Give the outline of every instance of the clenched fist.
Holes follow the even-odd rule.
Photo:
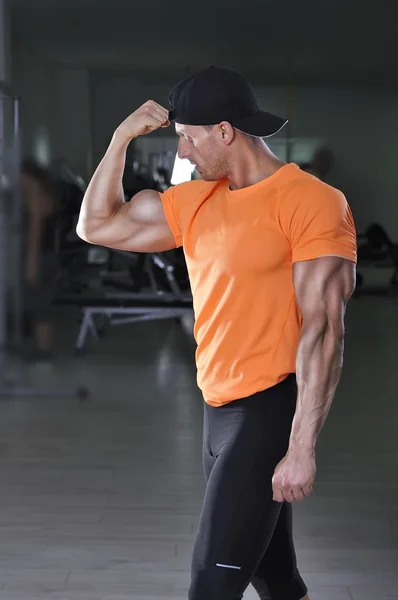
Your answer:
[[[298,450],[291,448],[276,467],[272,481],[273,493],[273,500],[279,502],[286,502],[300,501],[306,496],[312,495],[313,489],[313,484],[316,472],[316,465],[314,452],[303,450]]]
[[[129,141],[139,136],[148,134],[156,130],[161,127],[168,127],[170,123],[168,117],[168,110],[151,100],[149,100],[124,120],[117,129],[117,134]]]

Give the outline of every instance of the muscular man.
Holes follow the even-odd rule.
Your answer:
[[[183,245],[193,293],[198,384],[204,395],[204,433],[203,456],[207,486],[194,548],[189,600],[239,600],[251,582],[262,600],[308,600],[306,585],[299,574],[292,537],[292,503],[311,494],[315,475],[315,445],[328,413],[342,371],[345,309],[355,285],[356,235],[351,211],[343,194],[292,164],[285,164],[273,155],[262,139],[279,131],[286,121],[259,109],[252,87],[244,76],[230,69],[211,67],[180,82],[170,93],[170,111],[149,100],[118,126],[107,151],[91,181],[83,202],[77,232],[89,243],[142,252],[163,251]],[[142,191],[125,204],[121,183],[127,146],[132,139],[169,125],[172,120],[179,138],[178,155],[194,163],[202,179],[175,186],[162,193]]]

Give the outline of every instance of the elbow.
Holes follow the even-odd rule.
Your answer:
[[[76,226],[76,233],[78,237],[84,241],[88,241],[87,229],[83,224],[80,219],[79,220]]]
[[[79,238],[88,243],[93,244],[97,244],[95,230],[89,227],[86,221],[79,219],[76,228],[76,233]]]

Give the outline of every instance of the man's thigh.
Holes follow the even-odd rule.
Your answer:
[[[282,505],[272,500],[272,477],[276,465],[283,456],[271,451],[269,458],[254,451],[251,460],[243,460],[241,444],[235,442],[224,446],[214,463],[208,481],[194,549],[192,564],[192,582],[189,596],[191,600],[233,600],[241,598],[265,552],[273,534]]]

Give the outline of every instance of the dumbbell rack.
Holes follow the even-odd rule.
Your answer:
[[[88,395],[84,388],[69,389],[38,389],[25,384],[26,379],[24,362],[21,357],[23,340],[22,331],[23,309],[22,284],[21,236],[22,208],[20,189],[20,142],[19,99],[7,82],[0,81],[0,397],[72,397],[83,399]],[[10,354],[13,360],[12,376],[8,369]],[[8,126],[11,140],[7,140]],[[12,334],[9,334],[11,324]]]

